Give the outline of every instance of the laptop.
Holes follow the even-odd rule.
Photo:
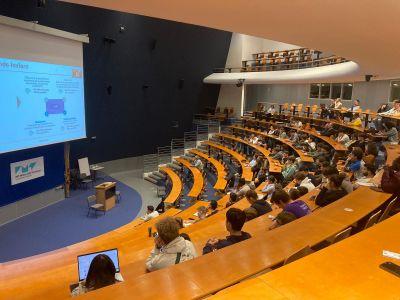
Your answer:
[[[120,272],[119,260],[118,255],[118,249],[111,249],[109,250],[101,251],[87,254],[81,255],[77,257],[78,263],[78,270],[79,280],[80,282],[85,280],[87,276],[89,269],[91,263],[95,256],[102,254],[107,255],[113,262],[116,269],[116,273]]]

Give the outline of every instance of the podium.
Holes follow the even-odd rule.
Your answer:
[[[104,206],[103,210],[107,211],[111,209],[115,206],[116,198],[116,194],[115,196],[116,190],[116,182],[105,182],[101,184],[100,184],[95,187],[96,191],[96,203],[104,204],[102,205]]]

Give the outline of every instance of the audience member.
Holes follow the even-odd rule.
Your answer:
[[[175,219],[178,224],[180,229],[184,228],[184,226],[183,219],[180,217],[175,217]]]
[[[357,179],[360,175],[360,170],[362,165],[361,163],[363,156],[363,152],[361,148],[357,147],[353,147],[353,149],[349,155],[348,159],[346,161],[345,166],[345,170],[352,172]]]
[[[294,182],[296,186],[302,186],[307,188],[309,193],[311,191],[315,188],[315,187],[310,178],[308,178],[306,173],[301,171],[297,172],[296,172],[294,176]]]
[[[280,189],[275,191],[271,198],[271,202],[279,207],[284,211],[293,213],[297,218],[300,218],[310,213],[311,213],[311,211],[307,204],[304,201],[300,200],[292,200],[287,192],[282,189]],[[297,189],[295,193],[298,193]]]
[[[270,197],[275,190],[276,183],[276,179],[273,175],[269,175],[267,179],[266,184],[262,190],[261,191],[262,193],[266,193],[267,197]]]
[[[111,285],[117,282],[116,277],[116,269],[113,262],[110,257],[104,254],[97,254],[93,259],[90,265],[85,281],[79,283],[78,287],[77,287],[71,292],[72,296],[76,296],[107,286]]]
[[[242,231],[243,226],[246,220],[246,214],[241,210],[237,208],[230,208],[226,213],[226,228],[230,235],[224,239],[210,238],[203,249],[203,255],[231,245],[245,240],[251,238],[251,236],[249,233]]]
[[[141,217],[142,220],[147,221],[154,218],[159,216],[158,210],[157,212],[154,208],[154,206],[150,205],[148,206],[147,207],[147,211],[145,215]]]
[[[238,198],[236,193],[232,192],[229,195],[229,199],[227,203],[226,204],[226,208],[232,205],[237,202]]]
[[[154,239],[155,246],[146,261],[146,267],[148,271],[154,271],[195,258],[197,255],[195,248],[191,242],[184,239],[183,237],[179,236],[179,226],[175,219],[171,217],[167,217],[155,223],[157,234]]]
[[[270,205],[264,199],[260,199],[259,201],[257,193],[253,190],[249,190],[246,194],[246,198],[251,205],[250,207],[252,207],[257,210],[257,215],[260,216],[272,211],[272,209]]]
[[[330,176],[328,179],[328,183],[323,185],[322,184],[321,190],[317,196],[315,200],[315,203],[319,206],[325,206],[345,196],[347,193],[341,186],[344,179],[344,174],[337,174]]]
[[[211,200],[210,202],[209,209],[210,211],[208,215],[206,216],[209,217],[213,215],[218,212],[218,202],[215,200]]]
[[[246,222],[255,218],[257,218],[258,214],[256,209],[252,207],[248,207],[243,210],[246,216]]]
[[[392,193],[396,195],[400,195],[400,157],[396,157],[398,158],[394,159],[391,166],[386,166],[385,165],[383,175],[382,173],[381,186],[383,191],[388,193]]]

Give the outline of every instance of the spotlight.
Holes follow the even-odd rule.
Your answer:
[[[238,80],[236,84],[237,87],[242,87],[245,81],[245,79],[238,79]]]

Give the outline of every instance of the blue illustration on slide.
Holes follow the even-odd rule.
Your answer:
[[[46,108],[45,116],[49,116],[51,114],[62,114],[66,115],[67,113],[64,106],[65,100],[65,98],[61,99],[51,99],[45,98]]]

